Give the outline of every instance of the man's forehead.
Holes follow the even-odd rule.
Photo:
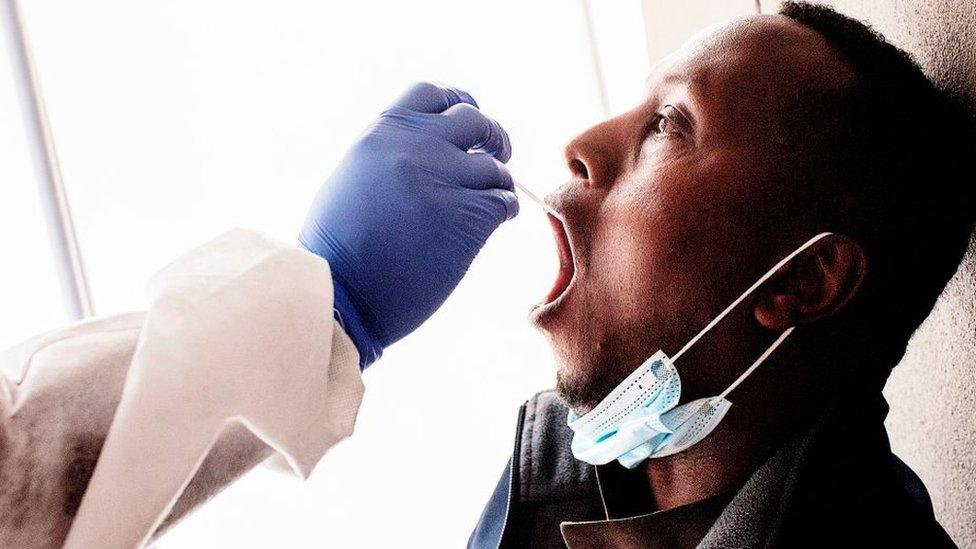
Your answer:
[[[654,65],[646,83],[648,94],[653,95],[667,89],[681,87],[697,93],[719,93],[726,91],[765,88],[766,92],[787,91],[796,87],[825,89],[847,85],[854,77],[840,54],[816,32],[784,16],[778,15],[760,15],[740,19],[718,26],[705,29],[696,34],[677,50]]]

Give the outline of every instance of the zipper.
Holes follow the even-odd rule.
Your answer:
[[[521,448],[522,433],[527,405],[527,403],[521,406],[518,417],[514,447],[512,457],[510,461],[510,474],[507,504],[501,532],[495,549],[501,549],[507,530],[509,516],[515,504],[516,488],[518,484],[519,466],[519,459]]]

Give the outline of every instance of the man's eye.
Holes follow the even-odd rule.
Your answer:
[[[670,105],[666,105],[649,119],[648,119],[640,142],[635,151],[635,157],[638,158],[645,153],[647,147],[657,148],[658,146],[663,147],[684,142],[686,138],[693,139],[693,128],[679,110]]]
[[[681,132],[677,125],[669,118],[663,114],[659,113],[652,119],[649,130],[649,134],[654,137],[664,138],[680,136]]]

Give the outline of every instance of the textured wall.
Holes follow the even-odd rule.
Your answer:
[[[904,360],[894,371],[885,392],[891,405],[891,413],[887,422],[894,449],[922,478],[932,495],[937,516],[960,547],[976,547],[976,418],[972,411],[976,406],[976,246],[971,245],[969,255],[931,315],[915,335]],[[968,103],[976,112],[976,0],[830,0],[830,4],[843,13],[870,22],[892,42],[913,53],[926,72],[942,87]],[[762,12],[774,12],[778,3],[763,0]]]

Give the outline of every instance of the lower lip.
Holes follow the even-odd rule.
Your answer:
[[[538,324],[541,323],[544,317],[548,316],[557,310],[565,301],[568,295],[568,292],[564,292],[554,300],[537,304],[533,306],[529,315],[529,320],[534,323]]]

